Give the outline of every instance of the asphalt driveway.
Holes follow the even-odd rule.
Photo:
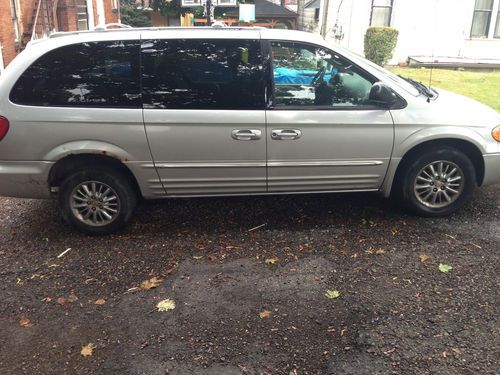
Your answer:
[[[500,218],[500,185],[478,190],[472,203],[450,218],[436,220],[413,217],[379,196],[355,194],[196,199],[141,203],[129,229],[109,237],[90,237],[74,232],[61,222],[53,202],[0,198],[0,374],[10,374],[438,374],[500,374],[500,307],[499,282]]]

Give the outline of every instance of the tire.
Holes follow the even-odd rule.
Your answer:
[[[122,173],[106,168],[91,168],[77,171],[67,177],[60,185],[58,197],[59,208],[63,219],[72,226],[85,233],[95,235],[110,234],[125,226],[129,221],[136,206],[137,196],[128,177]]]
[[[444,147],[438,150],[427,150],[412,159],[405,165],[401,181],[402,185],[399,195],[408,208],[419,215],[427,217],[444,217],[458,210],[470,199],[476,186],[476,174],[474,166],[470,159],[459,150],[449,147]],[[441,176],[440,180],[435,176]],[[439,171],[440,167],[443,173]]]

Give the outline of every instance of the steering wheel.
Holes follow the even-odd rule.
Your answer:
[[[326,71],[326,67],[322,66],[320,69],[316,74],[312,80],[311,83],[312,86],[316,87],[322,82]]]

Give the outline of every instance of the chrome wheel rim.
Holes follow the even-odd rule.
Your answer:
[[[417,199],[421,204],[431,208],[442,208],[448,206],[457,200],[463,192],[464,182],[464,175],[462,169],[455,163],[448,161],[441,160],[430,163],[419,171],[414,182],[414,192]]]
[[[71,210],[76,218],[83,223],[95,227],[101,227],[112,223],[117,217],[120,211],[120,201],[118,195],[115,190],[108,185],[97,181],[87,181],[81,183],[74,188],[71,194],[70,201]]]

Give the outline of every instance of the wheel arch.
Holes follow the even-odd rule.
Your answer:
[[[484,159],[480,150],[475,144],[469,141],[458,138],[443,138],[439,139],[428,140],[414,146],[404,154],[399,163],[395,172],[393,180],[390,186],[390,192],[394,192],[397,185],[402,183],[401,179],[403,174],[403,172],[408,165],[415,157],[417,155],[424,152],[437,149],[441,147],[450,147],[462,152],[470,159],[474,167],[476,174],[476,182],[478,186],[481,186],[484,179],[485,169]]]
[[[65,178],[71,173],[82,169],[99,167],[104,168],[109,168],[120,173],[129,180],[134,190],[138,197],[140,196],[141,192],[137,179],[131,171],[121,160],[105,154],[100,154],[83,153],[79,154],[70,154],[57,161],[50,169],[48,177],[48,184],[52,191],[54,188],[58,188]]]

